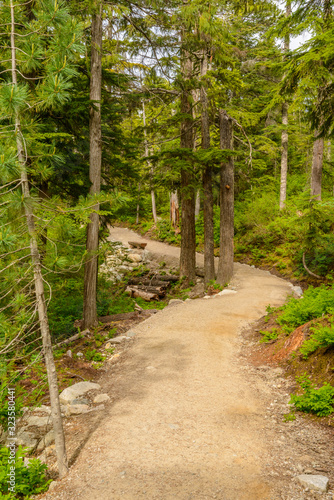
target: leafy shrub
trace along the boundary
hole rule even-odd
[[[312,327],[311,330],[312,334],[310,338],[304,342],[300,349],[300,352],[306,360],[308,355],[320,348],[328,347],[334,345],[334,319],[332,318],[330,326],[325,326],[321,325]]]
[[[264,331],[260,331],[259,333],[263,336],[261,340],[259,341],[262,343],[266,343],[272,341],[270,340],[275,340],[278,338],[278,334],[279,334],[278,330],[274,328],[275,329]]]
[[[313,319],[321,317],[323,315],[330,313],[334,313],[334,286],[328,287],[323,285],[316,288],[310,287],[304,293],[303,297],[299,299],[291,298],[287,304],[283,308],[283,312],[278,319],[278,323],[282,325],[285,324],[296,327],[300,326]]]
[[[307,413],[312,413],[318,416],[327,416],[334,412],[333,402],[334,392],[334,387],[327,383],[325,383],[321,388],[316,388],[309,378],[306,373],[302,376],[297,378],[297,381],[303,390],[303,394],[299,395],[291,395],[290,404],[294,404],[296,409]]]
[[[86,359],[90,361],[100,362],[104,360],[104,357],[100,353],[95,350],[97,349],[93,349],[91,350],[87,350],[85,354]]]
[[[20,447],[16,450],[15,465],[15,493],[9,491],[8,486],[9,488],[8,480],[11,469],[15,464],[11,462],[15,460],[10,454],[10,448],[4,447],[0,449],[0,490],[1,498],[8,500],[24,498],[25,500],[29,499],[31,495],[36,495],[46,491],[51,480],[47,480],[45,473],[47,466],[35,458],[30,459],[29,463],[26,467],[23,460],[26,453],[26,449]]]

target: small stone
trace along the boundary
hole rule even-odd
[[[104,347],[105,347],[106,351],[107,350],[111,348],[111,343],[109,342],[107,342]]]
[[[109,402],[110,398],[108,394],[104,393],[105,394],[100,394],[95,397],[93,401],[94,404],[107,402],[108,400]]]
[[[79,352],[75,355],[77,355],[77,357],[83,357],[83,353],[81,352]]]
[[[132,338],[136,336],[137,335],[136,332],[131,331],[131,332],[129,331],[127,332],[126,333],[127,337]]]
[[[229,289],[225,289],[221,291],[217,294],[215,294],[219,296],[235,294],[238,292],[235,290]]]
[[[89,410],[89,406],[87,405],[81,404],[77,404],[75,405],[69,405],[67,409],[67,414],[68,416],[72,415],[76,415],[80,414],[85,413]]]
[[[142,261],[142,256],[136,253],[133,253],[128,255],[128,259],[133,262],[137,262],[138,263]]]
[[[308,488],[315,491],[322,492],[322,493],[327,491],[328,490],[328,486],[329,480],[326,476],[321,475],[303,474],[296,477],[297,480],[303,487]]]
[[[73,400],[92,390],[99,390],[102,388],[99,384],[86,381],[80,382],[68,387],[61,392],[60,396],[60,402],[64,404],[71,404]]]
[[[114,344],[119,344],[126,340],[128,338],[125,336],[119,336],[112,339],[107,343]]]
[[[72,352],[70,349],[68,351],[67,349],[66,356],[72,358]]]
[[[74,405],[81,405],[79,404],[85,405],[89,405],[90,403],[91,402],[87,399],[85,398],[77,398],[73,400],[71,404]]]
[[[175,305],[183,303],[183,300],[179,299],[171,299],[168,304],[169,306],[171,305]]]

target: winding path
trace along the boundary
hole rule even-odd
[[[105,389],[111,393],[115,386],[123,396],[107,408],[107,415],[85,445],[67,478],[45,497],[49,499],[112,500],[201,500],[215,498],[223,500],[247,500],[276,499],[273,483],[263,471],[271,453],[271,443],[275,437],[275,431],[265,418],[266,408],[271,402],[271,390],[264,380],[249,373],[245,364],[239,356],[240,347],[243,342],[242,329],[263,315],[268,304],[280,306],[291,291],[289,283],[266,272],[236,263],[233,281],[234,292],[208,300],[200,299],[169,306],[151,318],[135,327],[136,337],[116,377],[105,381]],[[177,258],[179,249],[145,239],[148,243],[147,250],[169,258]],[[125,242],[132,239],[141,239],[125,229],[116,228],[111,231],[112,238]]]

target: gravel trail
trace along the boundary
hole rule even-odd
[[[112,394],[116,387],[120,397],[107,407],[105,416],[81,451],[67,478],[60,482],[45,498],[49,499],[94,500],[200,500],[216,498],[222,500],[252,500],[290,498],[314,498],[305,496],[296,497],[280,495],[281,479],[269,474],[268,466],[273,467],[273,450],[280,435],[275,421],[268,420],[268,409],[276,396],[271,381],[249,366],[239,352],[244,345],[243,330],[252,322],[263,316],[267,305],[280,306],[291,291],[289,283],[266,272],[236,263],[231,293],[208,300],[198,299],[170,306],[134,328],[136,336],[115,377],[104,379],[104,391]],[[123,228],[111,229],[111,238],[125,242],[132,239],[148,241],[148,251],[161,255],[163,259],[177,258],[180,249],[140,238]],[[276,452],[275,460],[285,459],[286,442]],[[283,480],[290,483],[292,478],[288,477]]]

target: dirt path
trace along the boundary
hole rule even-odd
[[[45,498],[50,499],[111,500],[191,500],[218,499],[222,500],[301,499],[314,496],[286,496],[281,492],[290,490],[291,477],[276,477],[273,468],[278,461],[288,460],[295,442],[284,441],[281,426],[288,426],[271,418],[267,410],[274,404],[276,385],[281,373],[278,369],[267,372],[248,367],[240,352],[244,341],[242,331],[245,326],[264,315],[267,304],[275,306],[282,304],[291,289],[288,283],[266,272],[237,264],[233,285],[236,290],[227,295],[206,300],[200,299],[169,306],[148,320],[135,327],[136,336],[116,375],[103,381],[105,392],[120,394],[119,398],[107,408],[107,413],[82,450],[68,477],[59,483]],[[177,257],[178,249],[155,242],[148,242],[148,250],[173,258]],[[111,233],[114,238],[125,241],[130,239],[127,230],[117,228]],[[286,405],[287,394],[282,396]]]

